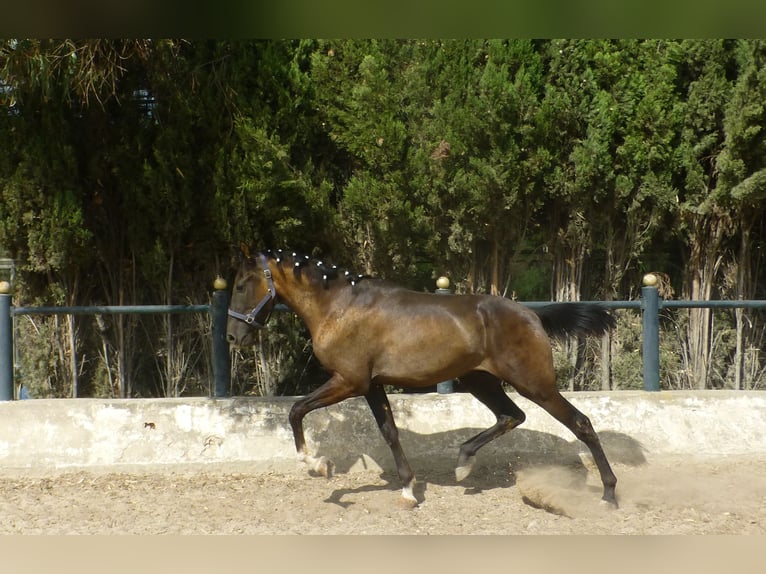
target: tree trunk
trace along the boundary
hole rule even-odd
[[[704,217],[698,220],[697,232],[691,239],[691,255],[688,267],[690,271],[689,300],[700,301],[710,300],[714,283],[723,258],[720,254],[720,248],[724,233],[724,222],[719,218]],[[687,332],[687,338],[689,355],[690,381],[691,385],[701,390],[707,389],[711,351],[712,311],[710,308],[694,308],[689,310],[689,322]]]
[[[615,239],[613,226],[611,220],[608,222],[606,242],[605,279],[606,289],[604,295],[604,300],[611,301],[622,278],[622,264],[618,265],[615,261]],[[601,389],[606,391],[612,389],[612,339],[611,332],[607,332],[601,339],[601,354],[600,369]]]
[[[165,397],[177,397],[178,393],[178,387],[176,379],[175,368],[174,338],[172,314],[166,313],[164,315],[166,331],[166,350],[167,354],[165,366]],[[170,306],[172,299],[172,290],[174,259],[174,254],[171,253],[168,265],[168,271],[166,289],[166,304]]]
[[[71,380],[72,398],[77,398],[79,394],[79,371],[77,363],[77,348],[76,323],[74,315],[69,314],[66,322],[67,330],[67,336],[69,351],[69,369]],[[76,304],[78,291],[78,277],[76,272],[67,299],[68,305],[72,306]]]
[[[109,364],[106,365],[114,395],[124,398],[132,397],[131,378],[130,371],[132,363],[133,348],[132,344],[134,319],[132,315],[114,314],[107,319],[99,327],[101,334],[105,359]],[[114,238],[115,245],[106,245],[101,248],[102,255],[99,270],[103,293],[108,305],[122,306],[135,304],[136,280],[137,269],[135,255],[131,252],[130,259],[124,256],[122,249],[116,244],[121,244],[121,239]],[[131,269],[131,279],[126,279],[125,268]],[[133,293],[129,298],[126,293]],[[112,359],[106,359],[110,355]]]
[[[555,301],[564,302],[571,302],[580,301],[583,264],[586,251],[584,240],[564,241],[555,251],[553,266],[553,289]],[[575,375],[578,363],[580,343],[579,339],[575,337],[567,337],[563,343],[564,352],[566,357],[569,372],[568,381],[568,390],[575,391]]]
[[[500,294],[499,283],[499,242],[496,236],[493,240],[492,248],[490,294],[496,296]]]
[[[739,300],[752,298],[753,287],[751,277],[751,238],[752,220],[742,222],[740,238],[740,246],[736,265],[735,298]],[[746,326],[751,323],[744,309],[737,308],[735,312],[736,344],[734,362],[734,387],[738,390],[743,388],[750,389],[752,382],[745,374],[745,348],[749,339],[746,335]]]
[[[257,339],[257,343],[254,347],[256,359],[256,373],[259,390],[259,396],[274,396],[276,389],[276,382],[274,373],[270,362],[270,358],[267,354],[263,342],[263,337],[259,335]]]
[[[79,393],[79,375],[77,363],[76,344],[76,325],[74,315],[67,315],[68,344],[70,349],[69,358],[70,362],[69,367],[72,384],[72,398],[77,398]]]

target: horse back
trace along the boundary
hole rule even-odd
[[[344,307],[330,314],[317,334],[313,334],[315,354],[327,369],[349,372],[367,372],[370,378],[378,377],[390,383],[417,386],[427,385],[481,368],[497,347],[499,338],[523,341],[529,338],[529,329],[542,330],[536,316],[523,306],[504,298],[484,295],[439,295],[417,292],[399,288],[383,289],[370,289],[347,301]]]

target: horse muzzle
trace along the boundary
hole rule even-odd
[[[245,324],[237,322],[238,323],[232,326],[233,321],[230,322],[226,337],[227,341],[232,348],[239,348],[246,347],[253,343],[255,338],[256,330],[247,327]]]

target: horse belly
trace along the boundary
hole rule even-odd
[[[481,341],[469,340],[453,332],[437,332],[429,328],[427,336],[421,333],[422,329],[397,329],[398,335],[386,338],[377,357],[373,359],[372,378],[381,383],[405,386],[429,386],[445,380],[457,377],[475,368],[481,361],[483,357]]]

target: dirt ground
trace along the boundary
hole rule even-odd
[[[418,508],[406,510],[399,505],[399,482],[394,473],[365,471],[336,474],[331,480],[307,475],[297,464],[294,472],[248,472],[247,465],[216,465],[194,470],[186,469],[121,472],[81,471],[47,475],[0,476],[0,534],[511,534],[766,534],[766,458],[732,458],[712,460],[656,459],[634,466],[617,464],[619,510],[600,504],[601,486],[595,471],[581,464],[524,464],[523,460],[491,466],[478,462],[472,475],[460,484],[445,470],[416,469]]]

